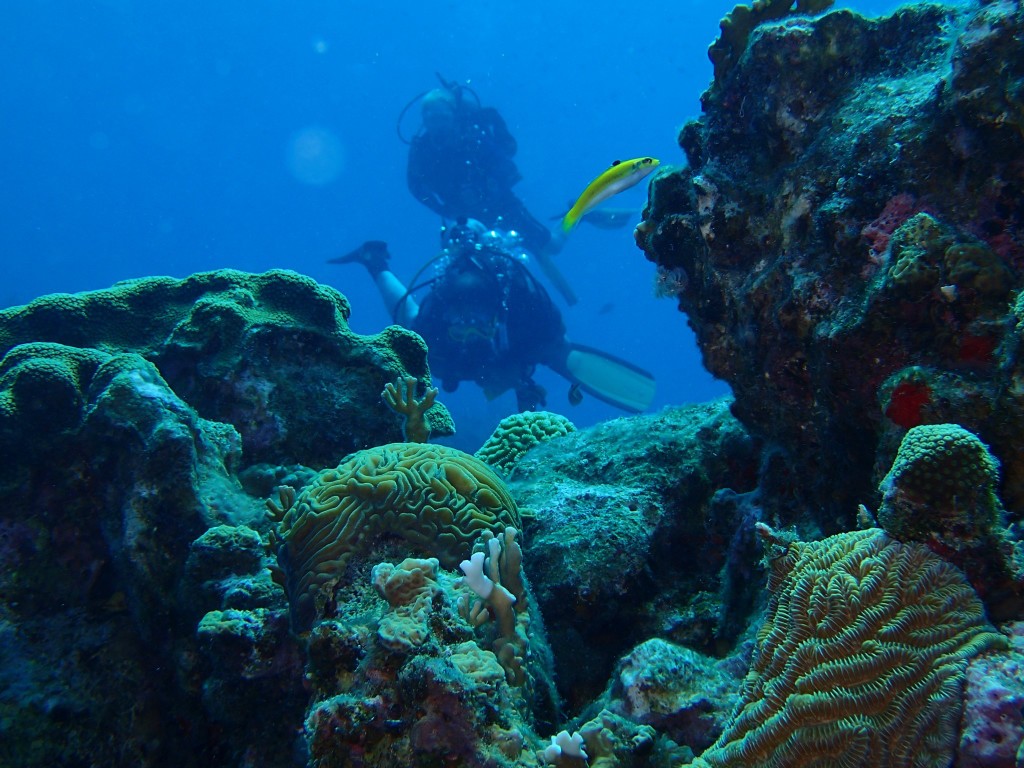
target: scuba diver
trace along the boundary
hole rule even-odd
[[[561,237],[555,238],[546,226],[533,216],[511,189],[522,179],[514,160],[518,146],[497,109],[482,106],[476,93],[468,87],[447,81],[438,74],[441,87],[419,94],[403,108],[398,120],[398,135],[408,145],[407,184],[412,196],[449,222],[467,219],[480,220],[486,227],[518,232],[527,250],[534,256],[549,279],[570,305],[577,301],[574,291],[550,258],[561,249]],[[401,133],[402,118],[418,100],[421,108],[421,126],[410,140]]]
[[[394,321],[418,333],[427,343],[430,369],[445,391],[454,391],[462,381],[475,381],[490,400],[512,388],[520,411],[535,410],[545,405],[545,390],[532,379],[537,365],[545,365],[572,383],[572,393],[582,391],[631,412],[645,411],[654,397],[655,381],[649,373],[609,354],[567,340],[561,314],[546,291],[510,247],[517,238],[486,227],[478,221],[461,219],[459,223],[442,231],[444,249],[419,270],[408,288],[390,271],[387,244],[381,241],[367,241],[349,254],[329,260],[338,264],[360,263],[369,271]],[[417,283],[422,274],[433,265],[434,276]],[[412,294],[429,288],[419,301]]]

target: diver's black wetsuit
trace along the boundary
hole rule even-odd
[[[460,98],[456,107],[452,127],[447,130],[422,130],[411,140],[407,170],[407,184],[414,197],[443,217],[453,221],[462,218],[476,219],[488,226],[518,231],[526,248],[537,254],[552,239],[549,230],[531,214],[511,190],[521,177],[513,160],[517,146],[503,119],[495,109],[476,105]]]
[[[565,328],[560,313],[545,290],[519,261],[501,251],[484,248],[455,253],[421,302],[412,328],[427,341],[431,370],[446,391],[453,391],[461,381],[475,381],[489,396],[495,396],[511,388],[515,389],[520,410],[532,410],[544,404],[544,391],[531,378],[537,364],[552,365],[563,359],[566,352]]]

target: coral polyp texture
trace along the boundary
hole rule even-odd
[[[1002,509],[996,493],[999,476],[998,463],[978,436],[955,424],[917,426],[905,433],[892,468],[882,481],[883,499],[878,516],[883,528],[897,539],[924,541],[936,533],[970,540],[988,534],[999,521]]]
[[[770,549],[769,602],[766,621],[759,632],[752,665],[743,685],[740,705],[721,738],[692,764],[693,768],[828,765],[871,768],[948,765],[956,750],[968,661],[984,651],[1006,647],[1006,639],[987,624],[980,600],[958,570],[920,545],[899,543],[877,528],[836,535],[819,542],[788,542],[762,524],[758,529]]]
[[[388,539],[400,539],[409,552],[436,558],[449,570],[470,554],[473,544],[483,531],[503,532],[507,526],[521,528],[518,508],[501,479],[483,462],[452,447],[415,443],[394,443],[353,453],[336,468],[322,471],[287,507],[271,505],[272,513],[280,518],[276,536],[276,550],[297,628],[308,628],[318,613],[318,604],[330,598],[329,587],[344,578],[346,565],[353,554],[368,554],[375,544]]]
[[[709,48],[708,54],[714,66],[715,79],[724,78],[746,48],[750,35],[759,24],[797,14],[816,15],[832,6],[834,0],[794,0],[773,0],[755,0],[751,5],[739,4],[720,21],[721,34]]]
[[[76,294],[52,294],[25,305],[0,311],[0,356],[22,344],[42,342],[109,354],[136,353],[154,364],[175,394],[208,419],[230,424],[241,434],[246,462],[300,463],[319,468],[330,465],[358,447],[402,439],[402,418],[379,402],[384,384],[410,375],[430,385],[425,343],[416,334],[394,325],[373,336],[356,335],[347,325],[352,309],[344,295],[295,272],[280,270],[254,274],[222,269],[183,278],[151,277],[122,282],[108,289]],[[435,404],[425,416],[425,426],[435,437],[453,433],[452,420],[443,405]],[[44,373],[41,360],[17,374],[37,381]],[[43,389],[62,386],[63,373],[51,370]]]
[[[764,464],[760,485],[769,511],[783,521],[830,533],[853,527],[853,510],[875,494],[875,466],[888,466],[904,429],[924,423],[957,422],[979,435],[1004,466],[1003,500],[1010,511],[1024,512],[1024,454],[1016,448],[1024,421],[1021,345],[1013,300],[1024,284],[1024,162],[1024,116],[1019,95],[1024,57],[1024,18],[1016,3],[912,4],[877,19],[838,9],[816,17],[789,15],[762,23],[745,36],[728,35],[727,65],[702,96],[703,116],[685,125],[678,138],[688,162],[655,177],[636,240],[675,294],[697,336],[707,368],[732,386],[735,414],[753,434],[773,445],[773,460]],[[893,376],[910,369],[929,371],[928,380],[882,391]],[[941,398],[932,383],[940,378],[947,389]]]
[[[511,472],[519,460],[528,450],[541,443],[577,430],[570,420],[558,414],[544,411],[532,412],[528,411],[508,416],[501,420],[492,434],[474,455],[488,464],[499,469],[505,473]]]
[[[905,434],[891,468],[879,485],[882,498],[877,517],[882,528],[899,540],[921,542],[962,569],[983,598],[989,615],[995,622],[1018,617],[1024,608],[1024,551],[1018,534],[1007,524],[1006,515],[997,493],[1000,477],[998,461],[976,435],[955,423],[915,426]]]

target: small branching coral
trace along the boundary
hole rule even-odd
[[[509,525],[499,539],[487,530],[482,535],[480,541],[469,559],[459,563],[465,575],[465,582],[480,600],[472,601],[467,594],[460,602],[459,612],[473,627],[479,627],[493,617],[497,626],[492,649],[505,670],[509,685],[520,686],[526,682],[524,666],[528,640],[527,632],[529,620],[526,592],[521,570],[522,550],[516,539],[518,531]]]
[[[426,443],[429,439],[431,431],[426,418],[426,413],[435,403],[438,389],[434,387],[426,387],[423,398],[417,399],[415,395],[418,381],[412,376],[397,379],[394,383],[387,383],[381,395],[387,405],[394,411],[404,417],[403,428],[403,435],[406,440],[411,442]]]

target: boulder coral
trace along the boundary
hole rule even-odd
[[[898,540],[920,542],[964,570],[969,580],[984,600],[989,616],[996,622],[1019,616],[1024,608],[1024,546],[1006,522],[1006,516],[997,492],[999,481],[999,462],[976,435],[955,423],[915,426],[905,434],[892,466],[879,485],[882,501],[877,515],[879,525]]]
[[[1000,522],[1003,510],[996,493],[999,476],[999,463],[977,436],[956,424],[939,424],[914,427],[905,434],[892,467],[882,482],[883,499],[878,514],[880,524],[889,534],[902,541],[926,541],[937,536],[953,547],[955,539],[968,543],[990,534]]]
[[[359,447],[402,439],[402,418],[385,407],[374,408],[386,383],[409,375],[430,384],[425,344],[416,334],[394,325],[373,336],[356,335],[347,325],[352,309],[345,296],[298,273],[282,270],[256,274],[220,269],[183,278],[151,277],[122,282],[108,289],[76,294],[52,294],[25,305],[0,311],[0,357],[22,344],[43,342],[111,354],[130,351],[152,362],[175,394],[208,419],[233,425],[241,436],[246,462],[299,463],[318,468],[328,466]],[[426,415],[426,426],[435,437],[453,433],[450,414],[437,403]],[[62,380],[59,376],[49,379],[51,388]]]

